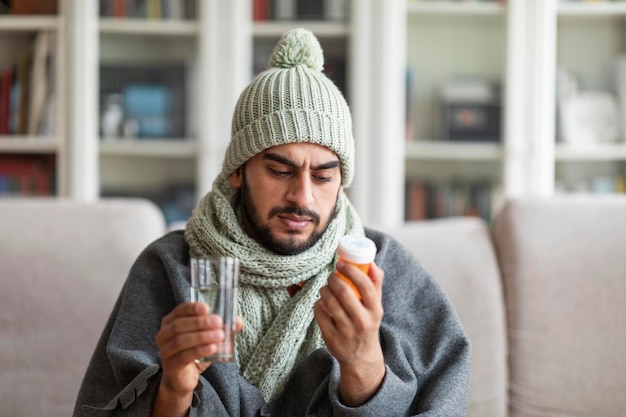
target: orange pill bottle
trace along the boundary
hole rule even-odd
[[[346,235],[341,238],[337,250],[339,260],[356,266],[366,274],[368,273],[371,262],[373,262],[376,254],[376,247],[374,243],[371,239],[365,237],[354,235]],[[361,299],[361,296],[358,290],[352,281],[337,271],[336,271],[339,277],[351,286],[357,298]]]

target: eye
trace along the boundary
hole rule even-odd
[[[333,178],[332,176],[322,175],[316,174],[318,175],[313,175],[314,180],[321,183],[327,183],[331,182]]]
[[[284,171],[273,168],[268,168],[271,174],[279,178],[284,178],[288,177],[291,173],[290,171]]]

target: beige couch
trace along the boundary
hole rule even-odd
[[[497,216],[493,228],[476,219],[464,218],[418,222],[387,230],[405,244],[440,281],[456,308],[473,345],[473,368],[468,416],[485,417],[621,416],[626,414],[626,327],[623,323],[626,313],[626,197],[567,197],[510,201]],[[141,200],[114,200],[91,205],[52,200],[0,200],[0,259],[2,283],[0,303],[0,414],[13,417],[69,416],[88,359],[133,259],[147,243],[166,232],[161,214],[153,205]]]
[[[566,417],[614,417],[626,415],[626,218],[626,196],[569,196],[544,199],[510,200],[497,215],[493,226],[489,229],[478,220],[454,219],[415,223],[390,231],[407,246],[439,280],[454,304],[473,345],[473,361],[468,415],[474,417]]]
[[[154,205],[142,200],[111,200],[94,204],[75,203],[63,200],[36,199],[20,200],[0,200],[0,275],[2,283],[0,294],[0,416],[15,417],[71,417],[79,385],[102,328],[120,290],[129,268],[134,259],[148,243],[164,233],[165,226],[162,214]]]

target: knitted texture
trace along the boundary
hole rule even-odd
[[[227,176],[256,154],[268,148],[283,144],[305,142],[322,145],[334,151],[341,161],[342,185],[347,188],[352,181],[354,173],[354,143],[350,111],[346,101],[339,89],[323,72],[323,52],[317,39],[312,33],[304,29],[294,29],[284,34],[270,57],[268,69],[256,76],[240,95],[233,114],[231,140],[225,156],[222,172]]]
[[[325,285],[336,261],[336,248],[341,237],[347,234],[364,235],[364,229],[358,216],[347,198],[342,192],[337,201],[337,215],[330,223],[324,234],[309,250],[294,256],[286,256],[274,254],[249,237],[239,224],[235,210],[230,201],[235,191],[229,184],[226,176],[222,172],[215,181],[212,190],[200,202],[192,214],[185,231],[185,237],[190,246],[190,256],[226,255],[238,257],[240,261],[240,284],[237,309],[245,324],[242,331],[236,335],[236,359],[239,372],[251,383],[259,388],[268,402],[281,391],[286,379],[301,360],[316,349],[325,346],[313,314],[313,304],[319,297],[319,289]],[[288,295],[287,287],[306,281],[304,286],[293,298]]]

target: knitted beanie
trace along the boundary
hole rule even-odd
[[[310,31],[300,28],[286,32],[275,47],[269,61],[269,68],[256,76],[240,95],[233,114],[231,138],[225,157],[222,172],[225,176],[229,176],[254,155],[270,147],[292,143],[312,143],[324,146],[335,152],[341,163],[343,187],[350,186],[354,173],[354,144],[350,111],[346,101],[339,89],[323,72],[323,51],[317,39]]]

